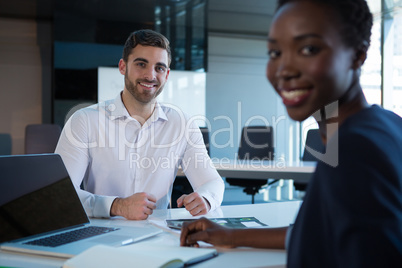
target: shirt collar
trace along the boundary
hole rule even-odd
[[[122,100],[121,95],[121,91],[116,97],[108,106],[110,112],[114,119],[124,118],[122,119],[131,118]],[[154,122],[160,119],[163,120],[167,121],[168,119],[162,105],[158,102],[156,102],[154,111],[151,116],[147,121]]]
[[[156,102],[154,111],[149,119],[151,121],[149,122],[154,122],[160,119],[163,120],[168,121],[167,115],[163,109],[162,105],[158,102]]]
[[[129,118],[130,116],[126,108],[125,107],[121,98],[121,93],[123,92],[120,92],[116,97],[115,99],[111,101],[107,108],[110,112],[111,116],[115,119],[123,118]]]

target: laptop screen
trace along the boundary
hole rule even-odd
[[[29,164],[33,158],[23,159],[14,156],[11,162],[20,162],[26,164],[25,171],[15,171],[16,175],[11,178],[0,178],[3,179],[9,179],[8,184],[8,189],[4,187],[1,192],[16,189],[12,186],[20,183],[20,188],[24,188],[24,194],[15,197],[14,199],[0,205],[0,242],[4,242],[52,231],[83,224],[89,222],[87,217],[72,183],[59,156],[57,155],[36,156],[43,159],[33,161],[40,166],[33,167]],[[26,190],[28,184],[23,182],[30,179],[30,182],[37,180],[36,186],[39,184],[43,177],[47,177],[43,187],[36,187],[31,191]],[[55,175],[54,169],[63,169],[57,174],[63,174],[68,176],[60,178],[49,179],[49,173]],[[12,165],[8,167],[1,166],[1,161],[5,161],[2,156],[0,160],[0,164],[3,174],[7,174],[4,169],[11,168]],[[44,171],[39,169],[47,169],[54,170],[44,175]],[[25,169],[22,165],[20,169]]]

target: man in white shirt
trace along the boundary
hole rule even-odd
[[[197,125],[179,110],[157,103],[156,98],[162,90],[169,76],[171,57],[169,42],[163,35],[150,30],[141,30],[132,33],[125,43],[123,57],[119,62],[119,71],[124,77],[125,85],[123,91],[114,99],[79,110],[67,121],[60,138],[55,152],[61,155],[87,214],[92,217],[122,216],[128,219],[139,220],[146,219],[155,209],[167,208],[170,201],[172,186],[179,166],[182,167],[194,190],[191,194],[181,196],[177,201],[178,208],[183,206],[193,215],[203,215],[221,205],[223,197],[224,183],[212,164],[205,147],[201,133]],[[81,182],[85,190],[80,189]]]

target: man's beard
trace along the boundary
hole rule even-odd
[[[164,85],[160,86],[159,89],[156,90],[154,94],[149,94],[139,93],[138,86],[138,82],[142,82],[141,81],[150,83],[154,83],[158,85],[159,85],[159,83],[154,81],[142,80],[137,80],[135,84],[129,79],[127,75],[125,75],[125,86],[128,91],[137,101],[142,103],[145,104],[149,103],[155,99],[162,91],[164,87]]]

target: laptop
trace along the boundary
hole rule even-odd
[[[74,256],[91,247],[98,244],[103,244],[111,246],[121,246],[133,243],[158,234],[163,231],[152,225],[145,223],[137,227],[127,226],[127,224],[117,225],[111,225],[109,220],[103,224],[91,224],[87,216],[60,156],[56,154],[37,154],[30,155],[0,156],[0,246],[1,250],[67,258]]]

